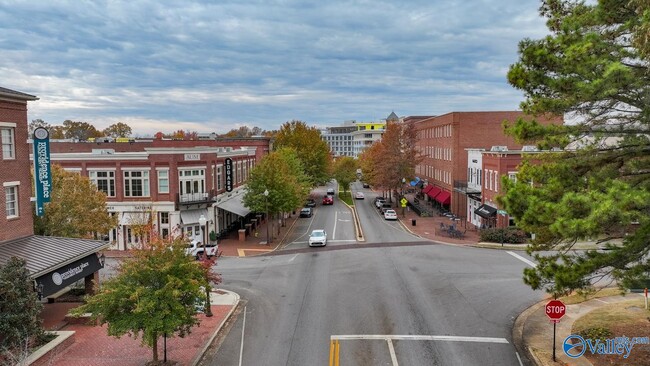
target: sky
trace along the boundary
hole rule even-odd
[[[130,125],[135,136],[148,136],[160,131],[168,133],[178,130],[224,133],[241,125],[275,131],[286,121],[299,120],[316,127],[337,126],[348,120],[381,121],[393,111],[399,116],[444,114],[454,111],[517,110],[524,95],[508,84],[506,77],[509,66],[518,60],[517,45],[524,38],[540,39],[548,33],[539,12],[540,0],[396,0],[324,1],[288,0],[266,1],[230,0],[210,1],[171,0],[33,1],[0,0],[0,86],[37,96],[40,100],[28,103],[28,120],[40,119],[57,126],[67,119],[88,122],[100,130],[120,121]]]

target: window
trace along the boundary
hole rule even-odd
[[[103,192],[109,197],[115,197],[115,171],[89,171],[89,178],[93,184],[97,187],[98,190]]]
[[[508,172],[508,176],[509,180],[510,180],[514,183],[518,182],[517,181],[517,172]]]
[[[124,171],[124,193],[125,197],[149,197],[149,171]]]
[[[216,173],[217,179],[217,190],[221,190],[222,188],[222,165],[218,165],[217,168],[217,175]]]
[[[159,170],[157,171],[158,177],[158,193],[169,193],[169,170]]]
[[[18,185],[9,185],[5,187],[6,215],[7,218],[14,218],[19,216],[18,205]]]
[[[0,130],[0,136],[2,144],[2,158],[5,160],[11,159],[15,159],[14,128],[8,127],[2,127]]]
[[[169,212],[160,212],[160,220],[161,224],[169,224]]]

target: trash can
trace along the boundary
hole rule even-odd
[[[416,219],[412,219],[412,226],[416,226]]]

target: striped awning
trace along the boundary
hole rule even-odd
[[[427,194],[432,188],[433,190],[433,185],[428,185],[423,189],[422,193]]]

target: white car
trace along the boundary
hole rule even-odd
[[[355,195],[355,199],[358,199],[363,200],[365,198],[364,193],[360,192],[356,192]]]
[[[318,230],[313,230],[309,237],[309,245],[310,247],[317,246],[326,246],[327,242],[327,235],[325,231],[325,230],[320,229]]]
[[[203,256],[204,250],[204,246],[200,241],[196,240],[192,240],[192,241],[188,243],[185,250],[187,255],[194,257],[198,260]],[[218,254],[218,245],[215,243],[209,243],[205,245],[205,250],[207,253],[208,257],[212,257]]]
[[[384,212],[384,216],[385,220],[396,220],[398,219],[397,214],[393,209],[388,209]]]

